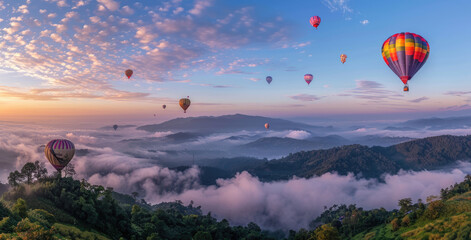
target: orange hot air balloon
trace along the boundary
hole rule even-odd
[[[186,112],[186,111],[190,105],[191,103],[190,99],[189,98],[188,96],[187,98],[183,98],[179,100],[179,104],[180,106],[184,111],[185,114]]]
[[[347,55],[345,54],[341,54],[340,58],[342,63],[344,64],[346,61]]]
[[[128,78],[129,80],[131,76],[132,76],[133,72],[131,69],[127,69],[125,72],[125,74]]]
[[[266,129],[269,129],[270,125],[269,123],[265,123],[265,125],[264,125]]]

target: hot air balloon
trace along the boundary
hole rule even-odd
[[[113,129],[116,131],[118,127],[119,126],[115,124],[114,126],[113,124]]]
[[[269,85],[272,81],[272,77],[271,76],[267,76],[266,79],[266,80],[268,83]]]
[[[347,55],[345,54],[341,54],[340,57],[342,63],[344,64],[346,61]]]
[[[304,79],[307,83],[309,85],[313,79],[313,75],[311,74],[305,74],[304,77]]]
[[[404,84],[404,91],[409,91],[408,82],[418,71],[425,63],[429,57],[430,49],[428,42],[418,34],[406,32],[402,32],[393,35],[384,42],[382,46],[382,55],[384,60],[389,67],[401,80]]]
[[[46,157],[54,168],[59,172],[70,162],[73,157],[75,152],[75,148],[74,144],[70,141],[65,139],[54,139],[49,142],[46,146],[44,151]]]
[[[317,28],[321,22],[321,18],[318,16],[314,16],[310,18],[310,24],[317,29]]]
[[[133,72],[131,69],[127,69],[125,72],[125,74],[128,78],[129,80],[131,76],[132,76]]]
[[[191,103],[190,99],[189,98],[188,96],[187,98],[183,98],[179,100],[179,104],[180,106],[184,111],[185,114],[186,112],[186,111],[190,105]]]
[[[163,107],[161,108],[166,109],[166,105],[165,104],[161,106]]]
[[[269,129],[270,125],[269,123],[265,123],[265,125],[264,125],[266,129]]]

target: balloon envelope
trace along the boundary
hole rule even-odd
[[[424,38],[417,34],[408,32],[403,32],[392,35],[384,42],[381,49],[383,58],[385,62],[389,67],[401,80],[405,85],[412,78],[425,63],[429,57],[430,49],[428,42]]]
[[[304,77],[304,79],[308,84],[309,85],[313,79],[313,75],[311,74],[305,74]]]
[[[269,123],[265,123],[265,125],[264,125],[266,129],[269,129],[270,125]]]
[[[46,146],[44,151],[46,157],[54,168],[59,171],[63,169],[72,159],[75,153],[75,148],[74,144],[70,141],[65,139],[54,139],[49,142]]]
[[[271,76],[267,76],[266,79],[266,80],[268,83],[269,85],[272,81],[272,77]]]
[[[191,103],[191,101],[187,98],[183,98],[179,100],[179,104],[182,109],[184,110],[184,113],[186,113],[186,109],[187,110]]]
[[[317,28],[319,25],[321,21],[321,18],[318,16],[314,16],[310,18],[310,24],[317,29]]]
[[[347,55],[345,54],[341,54],[340,58],[342,63],[345,63],[346,61]]]
[[[166,109],[166,105],[165,104],[161,106],[163,107],[161,108]]]
[[[114,126],[113,124],[113,129],[116,131],[118,127],[119,126],[115,124]]]
[[[133,72],[131,69],[127,69],[125,72],[125,74],[128,78],[128,79],[132,76]]]

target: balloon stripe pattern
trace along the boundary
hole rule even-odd
[[[311,74],[305,74],[304,77],[304,79],[308,85],[310,84],[313,79],[313,75]]]
[[[314,16],[310,18],[310,24],[317,29],[317,28],[321,22],[321,18],[318,16]]]
[[[183,98],[179,100],[179,104],[180,106],[184,111],[185,114],[186,112],[186,111],[190,105],[191,103],[190,99],[186,98]]]
[[[46,145],[45,149],[45,153],[46,157],[54,168],[59,171],[63,169],[70,161],[73,157],[75,153],[75,148],[74,144],[70,141],[65,139],[54,139],[56,140],[52,140]]]
[[[414,33],[404,32],[402,33],[394,34],[383,43],[382,50],[383,59],[390,68],[402,81],[405,85],[412,78],[425,63],[429,57],[430,47],[427,41],[419,35]]]

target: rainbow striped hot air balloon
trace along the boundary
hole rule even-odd
[[[45,148],[45,155],[51,164],[57,171],[61,171],[72,159],[75,153],[75,148],[74,144],[70,141],[65,139],[54,139],[47,144]]]
[[[319,25],[321,21],[321,18],[318,16],[314,16],[310,18],[310,24],[317,29],[317,28]]]
[[[384,42],[382,46],[382,55],[384,60],[389,67],[401,80],[404,84],[404,92],[409,90],[407,83],[418,71],[425,63],[429,57],[430,49],[428,42],[418,34],[406,32],[402,32],[393,35]]]

